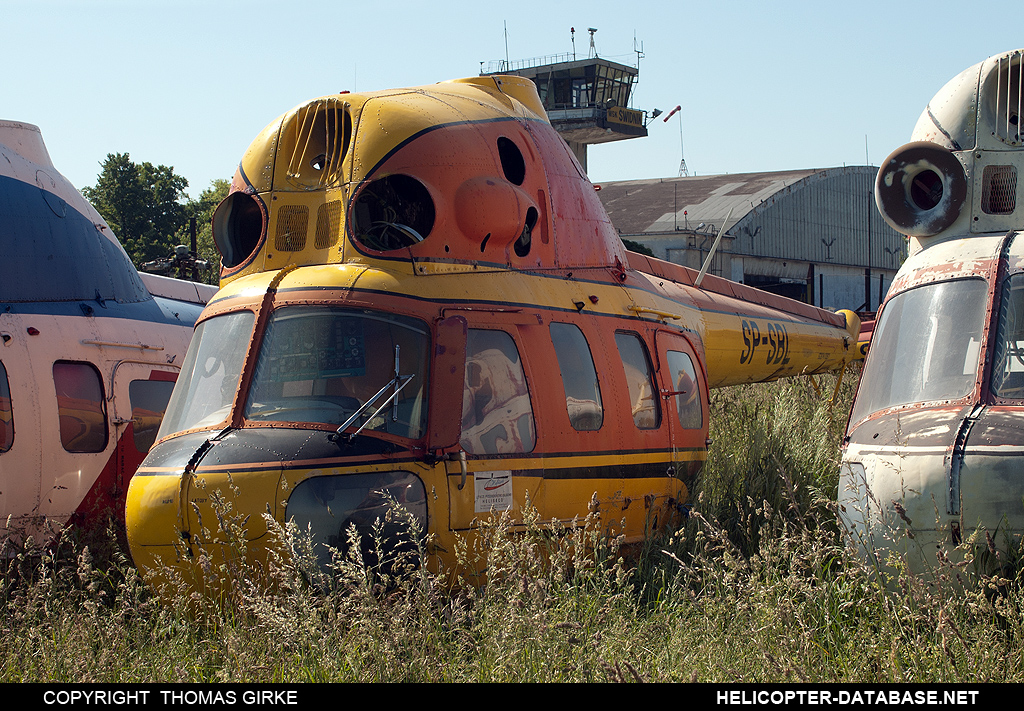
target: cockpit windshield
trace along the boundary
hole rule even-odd
[[[892,298],[886,305],[872,337],[871,347],[851,417],[852,424],[880,410],[916,403],[957,400],[970,394],[977,379],[987,301],[987,283],[980,279],[962,279],[931,284],[911,289]]]
[[[416,439],[425,434],[427,409],[425,384],[429,350],[429,333],[425,323],[398,315],[325,306],[287,306],[275,310],[264,334],[244,414],[245,420],[324,423],[341,427],[358,412],[359,416],[350,426]]]
[[[184,430],[215,425],[227,420],[236,394],[256,314],[250,311],[241,311],[211,318],[199,324],[192,339],[158,434],[158,438]]]

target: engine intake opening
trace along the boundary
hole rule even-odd
[[[257,197],[236,191],[223,200],[214,213],[212,224],[212,229],[215,245],[222,258],[223,267],[230,269],[238,266],[247,260],[258,248],[264,238],[266,226],[263,207]]]
[[[426,239],[433,228],[435,217],[434,202],[427,188],[418,180],[408,175],[396,174],[371,181],[361,190],[352,207],[352,228],[353,238],[364,246],[377,251],[390,251],[412,246]]]
[[[909,236],[933,236],[950,227],[961,214],[967,195],[967,180],[963,166],[953,152],[936,144],[920,141],[907,144],[894,151],[883,163],[875,180],[875,197],[880,214],[892,228]]]
[[[943,193],[942,179],[934,170],[926,169],[915,175],[909,182],[909,197],[912,203],[924,212],[936,207],[941,200]]]

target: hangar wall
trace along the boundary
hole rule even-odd
[[[830,309],[849,308],[865,312],[876,310],[906,254],[906,239],[883,221],[874,202],[873,189],[877,167],[854,166],[838,168],[613,182],[600,184],[599,195],[621,236],[645,245],[659,258],[699,269],[724,222],[726,231],[709,271],[713,273]]]

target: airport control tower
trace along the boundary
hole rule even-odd
[[[483,75],[501,74],[528,77],[535,83],[551,124],[566,141],[582,166],[587,170],[587,145],[647,136],[647,112],[629,107],[633,85],[639,75],[637,68],[599,58],[593,48],[593,31],[591,31],[591,57],[577,60],[575,53],[514,61],[502,60],[490,62]]]

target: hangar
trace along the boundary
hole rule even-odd
[[[719,229],[726,230],[709,269],[711,273],[829,309],[847,308],[862,312],[876,311],[906,254],[906,238],[885,224],[875,205],[873,190],[877,168],[866,165],[833,168],[605,182],[599,186],[599,196],[621,237],[644,245],[658,258],[699,269],[707,257]]]

